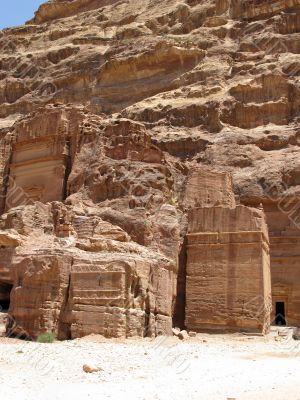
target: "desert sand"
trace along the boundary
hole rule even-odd
[[[200,334],[183,342],[174,337],[159,337],[155,339],[105,339],[97,335],[71,341],[43,344],[2,338],[0,342],[0,377],[1,399],[46,400],[112,399],[163,400],[176,399],[195,400],[252,399],[277,400],[300,399],[300,343],[288,337],[275,337],[274,333],[266,337],[246,336],[239,334],[216,335]],[[84,363],[101,368],[99,372],[88,374],[82,370]]]

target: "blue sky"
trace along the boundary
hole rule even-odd
[[[22,25],[26,21],[33,17],[34,13],[38,8],[40,4],[46,2],[46,0],[0,0],[0,29],[13,26]]]

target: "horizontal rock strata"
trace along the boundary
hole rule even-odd
[[[32,19],[23,26],[4,29],[0,34],[0,305],[8,314],[6,333],[35,338],[40,333],[52,331],[61,339],[98,333],[108,336],[149,336],[171,332],[172,325],[197,331],[202,329],[267,330],[270,323],[278,323],[277,311],[282,310],[281,322],[299,326],[300,190],[299,126],[300,86],[299,34],[300,30],[300,0],[181,0],[141,1],[91,0],[50,0],[41,5]]]

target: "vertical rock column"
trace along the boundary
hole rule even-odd
[[[186,302],[186,325],[188,329],[197,331],[204,330],[240,330],[244,331],[267,332],[270,326],[271,292],[269,245],[268,233],[263,211],[242,206],[238,206],[234,208],[216,207],[194,209],[190,211],[189,218]]]

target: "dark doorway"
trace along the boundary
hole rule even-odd
[[[286,326],[285,311],[285,303],[283,302],[276,302],[276,309],[275,324],[278,326]]]
[[[10,306],[10,296],[13,285],[5,283],[0,282],[0,312],[7,312]]]
[[[8,311],[10,305],[10,301],[8,300],[0,300],[0,312],[4,312]]]

